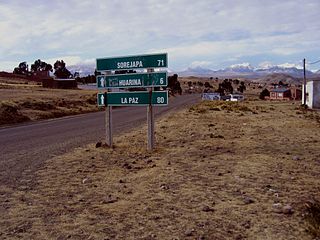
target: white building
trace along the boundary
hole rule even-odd
[[[316,79],[318,80],[311,80],[307,82],[306,87],[306,104],[309,108],[316,109],[320,109],[320,79]],[[303,85],[302,92],[302,104],[304,104],[304,87]]]

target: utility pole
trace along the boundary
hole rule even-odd
[[[304,57],[303,61],[303,65],[304,79],[304,89],[303,94],[304,98],[303,99],[303,104],[305,108],[306,104],[306,60]]]

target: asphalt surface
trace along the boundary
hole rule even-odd
[[[58,155],[60,155],[70,151],[77,147],[84,146],[90,143],[94,143],[104,139],[105,131],[104,127],[105,115],[104,111],[98,112],[33,123],[3,128],[0,128],[0,185],[13,187],[18,186],[22,176],[28,174],[32,179],[32,174],[40,167],[44,164],[46,160]],[[113,110],[113,125],[114,135],[145,123],[147,118],[147,107],[128,107],[124,108],[118,108]],[[165,107],[155,107],[155,118],[169,111],[182,108],[190,105],[199,101],[200,95],[183,95],[169,99],[169,105]]]

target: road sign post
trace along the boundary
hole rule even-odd
[[[108,105],[107,92],[103,95],[104,97],[104,102],[106,107],[105,112],[105,122],[106,140],[106,144],[110,147],[114,146],[113,145],[113,141],[112,122],[112,106],[110,106]]]
[[[147,147],[148,145],[148,150],[152,150],[154,147],[154,141],[155,143],[154,134],[154,115],[153,111],[152,100],[153,88],[149,88],[149,105],[147,108],[147,113],[148,131],[148,140]],[[149,69],[146,71],[150,72],[154,72],[154,69]]]
[[[96,77],[98,89],[107,89],[106,93],[98,93],[97,98],[98,106],[106,106],[106,111],[105,115],[106,119],[105,125],[106,131],[106,141],[108,146],[112,148],[112,106],[147,106],[148,132],[148,150],[152,150],[154,147],[154,118],[153,105],[162,106],[168,104],[168,91],[153,91],[155,87],[162,87],[167,86],[167,72],[154,72],[154,68],[167,68],[168,65],[167,54],[156,54],[132,56],[96,59],[96,67],[97,71],[106,73]],[[136,88],[139,87],[147,87],[149,91],[131,92],[108,92],[108,89],[121,88]],[[133,69],[147,69],[147,73],[112,74],[112,71],[123,70],[130,70]]]
[[[106,144],[110,147],[114,146],[113,145],[112,121],[112,106],[108,105],[108,95],[106,91],[105,93],[101,95],[100,100],[101,100],[101,104],[105,106],[105,126],[106,140]],[[107,71],[106,74],[111,74],[111,71]]]

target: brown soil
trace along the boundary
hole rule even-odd
[[[306,112],[298,107],[300,103],[282,102],[247,101],[242,103],[224,102],[204,102],[189,109],[165,116],[156,125],[157,148],[152,152],[146,151],[146,128],[136,129],[129,133],[115,137],[115,149],[97,148],[93,145],[78,149],[68,154],[50,159],[36,175],[37,184],[29,188],[27,177],[24,185],[17,190],[1,189],[3,214],[0,221],[0,238],[5,239],[256,239],[312,239],[305,216],[305,203],[320,196],[320,131],[319,112]],[[12,192],[11,197],[6,198],[8,192]]]

